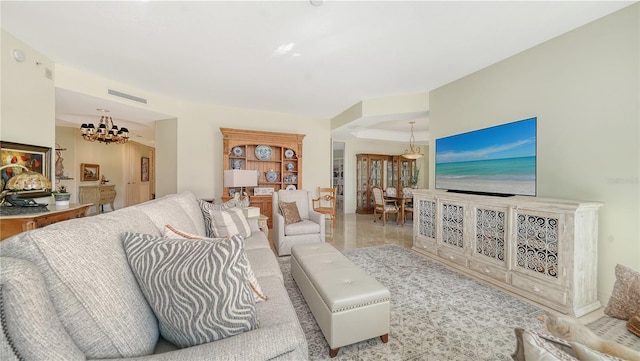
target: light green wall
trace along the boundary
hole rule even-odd
[[[639,85],[640,75],[639,21],[640,5],[634,5],[537,46],[431,92],[431,140],[449,135],[535,116],[538,117],[538,196],[582,200],[596,200],[606,203],[600,211],[599,234],[599,297],[602,302],[607,300],[615,281],[614,268],[618,262],[640,270],[639,191],[640,137]],[[431,154],[431,185],[434,180],[434,154]]]
[[[6,141],[48,147],[52,148],[51,161],[51,179],[53,180],[54,171],[53,164],[55,157],[55,102],[54,80],[46,77],[47,68],[53,74],[55,67],[53,62],[37,51],[2,29],[1,34],[0,72],[0,139]],[[14,60],[11,53],[13,49],[21,49],[25,55],[25,62],[19,62]]]

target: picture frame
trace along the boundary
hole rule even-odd
[[[81,176],[81,181],[98,181],[100,178],[100,165],[96,164],[81,163],[81,168],[80,172]]]
[[[149,180],[149,158],[147,157],[141,157],[141,181],[144,182],[148,182]]]
[[[0,141],[0,166],[11,164],[15,164],[27,167],[31,171],[39,173],[51,180],[51,154],[52,148],[48,147],[3,141]],[[51,189],[47,190],[40,190],[20,191],[14,192],[24,197],[34,198],[37,197],[45,197],[51,195]],[[6,168],[1,171],[0,175],[5,182],[14,175],[23,172],[22,168]]]

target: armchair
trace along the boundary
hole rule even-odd
[[[320,243],[325,241],[325,215],[317,212],[313,210],[311,193],[306,190],[280,190],[272,194],[272,207],[274,244],[279,256],[289,255],[292,245],[303,244]],[[279,201],[286,202],[295,202],[301,220],[298,222],[286,224],[285,219],[279,205]]]

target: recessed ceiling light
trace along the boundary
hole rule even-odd
[[[100,112],[110,112],[110,110],[102,108],[97,108],[96,110]]]
[[[280,45],[275,51],[275,54],[278,55],[284,55],[288,53],[294,48],[295,44],[296,43],[290,42],[292,43],[284,44]]]

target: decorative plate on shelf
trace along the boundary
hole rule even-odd
[[[265,172],[265,177],[268,183],[269,182],[276,182],[278,178],[279,174],[279,172],[272,170]]]
[[[234,156],[238,156],[238,157],[243,155],[243,149],[241,147],[237,146],[232,149],[232,151]]]
[[[286,188],[286,190],[295,190],[297,189],[296,186],[297,185],[288,185]]]
[[[287,149],[284,154],[286,158],[291,159],[294,155],[294,151],[291,149]]]
[[[272,149],[270,146],[266,145],[258,145],[255,150],[255,154],[258,159],[261,160],[267,160],[271,158],[272,154]]]

